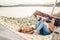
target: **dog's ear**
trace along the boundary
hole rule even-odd
[[[24,27],[20,26],[18,30],[18,32],[22,32],[22,28]]]
[[[18,30],[18,32],[22,32],[22,28],[21,26]]]

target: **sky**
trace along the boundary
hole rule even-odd
[[[0,0],[0,5],[10,5],[13,4],[11,5],[16,4],[47,4],[54,3],[56,0]],[[58,0],[59,2],[60,0]]]
[[[36,10],[40,11],[44,13],[51,14],[53,7],[44,7],[38,6],[40,7],[0,7],[0,16],[15,17],[18,17],[16,18],[20,17],[24,17],[31,16]],[[0,5],[7,5],[20,4],[41,4],[39,3],[43,4],[54,3],[56,1],[54,0],[0,0]],[[56,7],[54,11],[56,14],[56,12],[60,12],[60,7]],[[60,0],[57,0],[59,1],[60,1]]]

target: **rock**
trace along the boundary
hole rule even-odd
[[[53,34],[52,39],[53,40],[60,40],[60,27],[56,29]]]

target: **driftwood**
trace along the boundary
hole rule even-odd
[[[60,20],[60,18],[59,17],[55,17],[45,13],[41,12],[37,10],[38,11],[34,11],[36,12],[32,15],[36,16],[39,15],[39,16],[48,17],[51,19],[53,18],[57,20],[57,19]]]

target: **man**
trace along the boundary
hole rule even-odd
[[[51,21],[46,18],[48,17],[40,17],[40,18],[37,23],[36,28],[36,32],[42,35],[46,35],[51,34],[54,30],[55,29],[54,22],[51,22],[54,20]]]
[[[48,27],[46,27],[48,26],[43,23],[46,23],[46,19],[43,18],[45,17],[41,18],[41,16],[36,25],[36,29],[35,29],[37,33],[41,34],[42,35],[47,35],[51,33]]]

